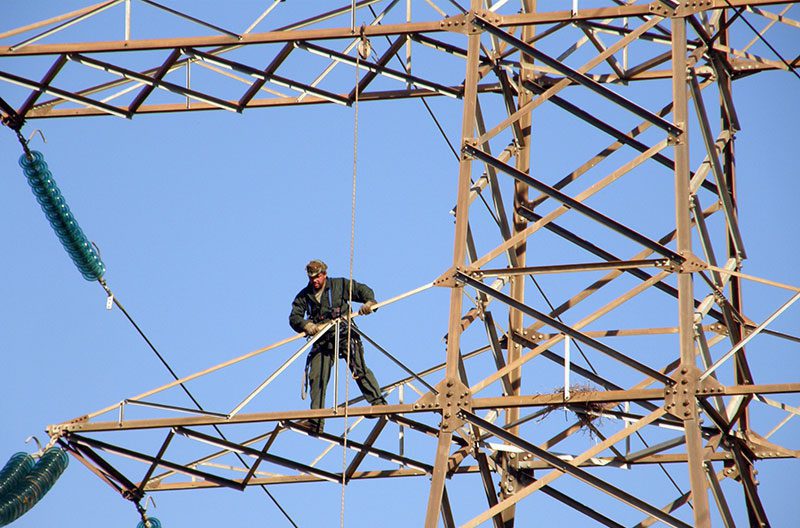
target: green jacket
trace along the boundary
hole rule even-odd
[[[317,322],[331,319],[337,308],[342,315],[345,311],[351,311],[348,304],[349,290],[349,280],[344,278],[333,278],[327,277],[320,303],[316,301],[313,288],[310,283],[295,296],[289,318],[289,323],[292,329],[299,333],[303,331],[303,327],[308,321]],[[366,285],[353,280],[352,300],[357,302],[364,303],[375,300],[373,290]]]

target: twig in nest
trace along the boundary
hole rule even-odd
[[[571,401],[577,395],[579,395],[597,392],[597,389],[587,384],[571,384],[569,390],[570,396],[570,400],[555,403],[548,405],[540,416],[537,421],[542,421],[546,418],[554,411],[558,409],[563,409],[574,414],[581,425],[581,429],[592,437],[596,435],[594,428],[590,426],[591,422],[597,421],[601,421],[601,416],[605,409],[605,405],[603,402],[591,401],[579,401],[575,402]],[[564,386],[553,390],[552,394],[564,394]]]

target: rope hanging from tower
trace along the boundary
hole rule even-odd
[[[356,206],[357,182],[358,140],[359,108],[359,72],[361,60],[366,60],[371,52],[371,44],[365,33],[366,26],[362,24],[357,49],[356,57],[354,99],[353,156],[352,182],[351,219],[350,246],[348,306],[352,306],[354,258],[355,250]],[[345,368],[346,375],[345,382],[344,417],[342,464],[342,478],[340,526],[344,528],[345,520],[345,499],[347,459],[349,405],[349,369]],[[348,312],[347,316],[347,333],[346,364],[349,368],[351,360],[351,341],[352,337],[351,316]],[[353,9],[353,33],[355,30],[355,3]],[[335,354],[338,358],[338,349]]]

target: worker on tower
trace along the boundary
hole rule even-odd
[[[327,278],[327,264],[319,260],[311,260],[306,267],[309,282],[294,298],[289,319],[290,326],[298,333],[302,332],[309,336],[317,334],[327,322],[351,314],[348,299],[350,295],[350,280],[343,278]],[[333,327],[315,343],[307,358],[306,371],[311,397],[311,409],[317,409],[325,407],[326,388],[329,380],[336,347],[336,331]],[[359,335],[352,328],[350,332],[349,368],[362,393],[370,405],[385,405],[386,403],[374,374],[365,364],[363,344]],[[363,303],[359,310],[359,315],[371,314],[376,304],[373,290],[366,285],[352,280],[352,301]],[[339,356],[347,359],[348,320],[339,325]],[[312,432],[317,434],[323,430],[323,419],[313,419],[306,422]]]

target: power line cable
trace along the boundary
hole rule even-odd
[[[104,280],[98,281],[122,313],[144,340],[173,378],[177,381],[180,379],[161,353],[159,351],[136,322],[111,291]],[[284,516],[295,528],[299,528],[298,526],[265,485],[261,484],[260,487]],[[205,412],[204,408],[184,384],[180,383],[179,385],[194,404],[200,411]],[[225,435],[217,425],[211,425],[223,440],[228,441]],[[245,468],[250,468],[239,452],[233,452]]]

